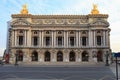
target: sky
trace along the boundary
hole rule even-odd
[[[119,27],[120,21],[120,5],[119,0],[0,0],[0,50],[2,50],[6,48],[6,44],[7,28],[7,21],[10,21],[11,19],[11,14],[19,14],[22,8],[22,5],[27,4],[28,6],[29,13],[35,15],[47,14],[51,15],[58,14],[62,14],[85,15],[90,14],[91,10],[93,6],[93,4],[97,4],[98,6],[98,8],[101,14],[108,14],[109,16],[108,20],[110,24],[109,28],[111,29],[110,36],[110,40],[111,48],[113,52],[120,52],[120,25]]]

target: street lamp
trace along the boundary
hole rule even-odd
[[[106,54],[106,62],[105,66],[109,66],[108,59],[109,55],[107,51]]]

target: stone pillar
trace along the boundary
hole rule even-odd
[[[89,47],[92,47],[93,45],[92,46],[93,42],[92,36],[92,32],[93,31],[89,30],[89,38],[88,36],[89,42]]]
[[[54,31],[52,31],[52,42],[51,40],[52,44],[52,47],[54,47]]]
[[[39,31],[39,46],[40,48],[42,44],[41,40],[42,42],[42,38],[41,35],[42,35],[41,31]]]
[[[12,40],[12,47],[15,46],[15,30],[13,30],[12,33],[11,42]],[[9,44],[8,42],[7,46]],[[8,37],[9,37],[9,36],[8,35]],[[9,40],[8,39],[8,41],[9,41]]]
[[[109,43],[109,34],[107,30],[106,33],[106,46],[110,46],[108,45]]]
[[[31,33],[31,29],[29,29],[29,31],[27,33],[27,41],[28,47],[31,47],[31,38],[32,40],[31,35],[32,37]]]
[[[66,47],[66,31],[64,31],[64,47]]]
[[[56,53],[53,49],[51,52],[51,62],[56,62]]]
[[[105,37],[105,31],[103,31],[103,45],[104,47],[106,42]]]
[[[96,45],[96,41],[95,30],[94,30],[93,34],[94,38],[93,36],[94,40],[93,38],[94,42],[94,48]]]
[[[79,50],[78,53],[78,62],[81,62],[82,58],[81,56],[81,52]]]
[[[79,55],[77,50],[75,53],[76,62],[79,62]]]
[[[25,29],[24,34],[24,46],[27,46],[27,31]]]
[[[66,41],[66,47],[68,47],[68,32],[67,30]]]
[[[42,50],[40,53],[40,62],[44,62],[44,52]]]
[[[13,31],[15,32],[15,37],[14,35],[15,41],[15,46],[19,45],[18,44],[17,34],[17,30]]]
[[[79,35],[78,37],[79,34],[77,30],[76,33],[76,46],[77,48],[79,44],[78,42],[79,40],[78,39]]]
[[[64,49],[63,56],[64,54],[64,62],[69,62],[69,53],[67,49]]]
[[[91,55],[92,51],[93,50],[89,50],[88,54],[89,56],[89,62],[93,62],[92,57],[92,53]]]
[[[81,35],[79,30],[79,47],[81,47]]]
[[[54,31],[54,47],[56,47],[56,31]]]
[[[44,31],[42,31],[42,36],[41,34],[42,38],[42,44],[41,42],[42,45],[40,46],[44,47]]]

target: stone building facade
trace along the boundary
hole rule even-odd
[[[40,63],[51,62],[49,63],[58,62],[81,62],[96,62],[105,62],[106,58],[105,56],[110,53],[110,33],[109,24],[107,20],[108,16],[107,14],[103,14],[95,13],[95,15],[93,11],[93,13],[86,15],[34,15],[26,13],[17,14],[13,14],[11,19],[13,20],[9,21],[9,26],[10,26],[8,30],[9,31],[8,44],[8,49],[10,56],[9,62],[11,63],[15,63],[15,62],[16,57],[18,61],[22,63],[29,63]]]

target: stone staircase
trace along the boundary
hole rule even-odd
[[[31,63],[27,62],[19,62],[18,64],[22,66],[104,66],[106,64],[102,62],[101,63],[87,62],[29,62]]]

